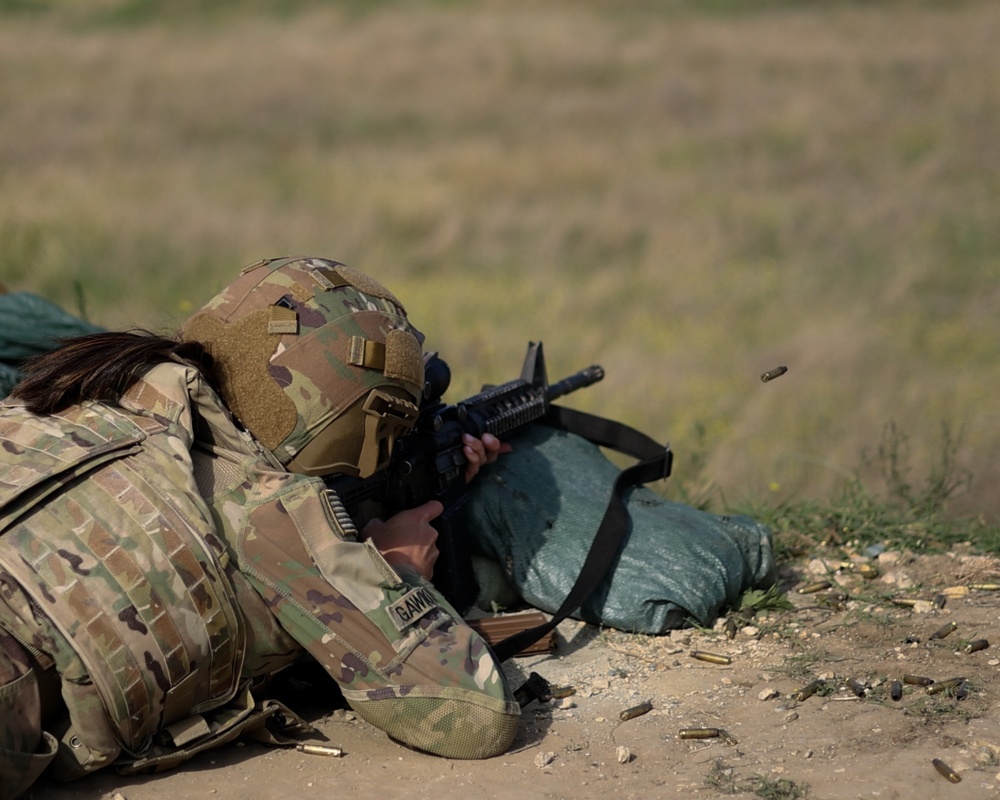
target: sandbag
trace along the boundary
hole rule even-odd
[[[482,470],[461,513],[474,550],[497,563],[508,580],[528,604],[552,614],[573,587],[605,510],[618,469],[597,446],[579,436],[536,424],[512,440],[513,451]],[[631,525],[609,573],[572,617],[630,632],[657,634],[693,623],[709,627],[728,606],[735,606],[746,590],[770,586],[776,581],[771,530],[747,516],[716,515],[668,500],[646,487],[636,487],[627,494]]]
[[[8,395],[21,377],[19,366],[24,359],[48,352],[55,348],[63,338],[99,332],[101,328],[71,315],[56,305],[34,294],[27,292],[14,292],[0,295],[0,398]]]

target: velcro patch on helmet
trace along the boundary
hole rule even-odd
[[[385,335],[385,367],[383,371],[386,377],[412,384],[417,387],[418,394],[424,387],[424,355],[416,336],[409,332],[396,328]]]
[[[337,273],[335,269],[331,267],[317,267],[312,273],[315,280],[322,286],[324,290],[330,290],[343,287],[351,284],[347,279]]]
[[[411,332],[400,329],[392,329],[386,336],[384,373],[386,377],[403,381],[411,384],[417,388],[417,396],[421,393],[424,381],[424,367],[422,349],[420,343]]]
[[[336,272],[349,284],[361,292],[394,303],[405,315],[405,310],[402,304],[395,295],[375,279],[351,267],[341,264],[336,267]]]
[[[267,329],[269,334],[298,334],[299,330],[298,314],[295,310],[279,305],[273,305],[269,307],[269,316]]]
[[[416,387],[418,394],[422,387],[424,378],[422,353],[419,341],[409,331],[394,329],[387,332],[385,344],[359,336],[352,336],[347,361],[350,365],[381,371],[387,378],[404,382]]]
[[[273,450],[291,433],[297,422],[297,409],[267,369],[279,340],[268,332],[269,309],[259,309],[233,323],[225,323],[205,313],[197,315],[185,326],[185,338],[205,344],[216,361],[223,399],[243,425],[267,448]]]

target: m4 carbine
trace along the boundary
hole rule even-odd
[[[365,480],[341,474],[327,479],[327,485],[335,492],[360,530],[371,518],[384,518],[434,499],[441,501],[445,511],[433,523],[439,534],[437,545],[440,553],[432,581],[459,612],[464,614],[475,601],[479,589],[472,568],[469,540],[464,531],[457,530],[456,513],[467,497],[463,436],[466,432],[480,439],[487,432],[501,439],[520,428],[543,417],[554,400],[603,379],[605,370],[594,364],[552,385],[548,384],[541,341],[529,343],[520,378],[499,385],[484,387],[480,393],[449,406],[441,400],[450,382],[450,368],[436,353],[427,361],[424,395],[417,421],[411,431],[396,441],[388,466]]]

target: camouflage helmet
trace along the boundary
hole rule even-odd
[[[310,475],[347,474],[366,478],[388,462],[395,439],[410,429],[417,416],[423,384],[422,334],[409,324],[402,304],[377,281],[339,262],[318,258],[283,258],[263,261],[245,268],[238,278],[185,323],[180,337],[204,344],[215,360],[222,399],[251,434],[291,471]]]

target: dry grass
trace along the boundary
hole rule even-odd
[[[918,476],[939,455],[942,419],[965,431],[957,461],[977,478],[957,509],[996,513],[1000,331],[1000,48],[1000,6],[990,0],[947,3],[887,2],[513,2],[329,4],[273,3],[229,3],[205,17],[194,2],[160,2],[143,17],[130,2],[52,3],[49,11],[27,14],[0,0],[0,281],[45,295],[108,325],[170,326],[214,293],[244,263],[293,251],[330,255],[378,274],[409,302],[411,314],[456,369],[456,394],[515,373],[527,339],[544,339],[554,378],[595,361],[606,366],[606,382],[575,397],[574,404],[615,415],[672,442],[678,454],[677,481],[713,500],[824,494],[870,450],[890,419],[909,432]],[[756,376],[782,362],[790,374],[766,386]],[[702,473],[693,472],[693,453],[706,460]]]

